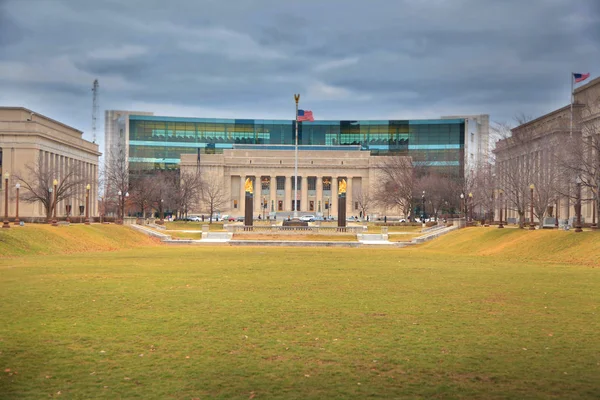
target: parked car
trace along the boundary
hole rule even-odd
[[[187,221],[196,222],[201,222],[201,217],[197,216],[188,216],[187,219]]]
[[[299,217],[299,220],[305,222],[310,222],[314,221],[315,217],[314,215],[306,215]]]
[[[236,221],[239,222],[244,222],[244,216],[240,216],[236,218]]]
[[[214,220],[217,221],[228,221],[230,216],[226,214],[222,215],[218,215],[214,217]]]
[[[316,222],[317,221],[325,221],[325,219],[321,216],[317,216],[312,220]]]
[[[359,219],[353,216],[349,216],[351,217],[347,217],[346,220],[348,222],[358,222],[359,220]]]
[[[236,221],[236,218],[232,216],[229,216],[227,220],[227,221],[232,222]]]

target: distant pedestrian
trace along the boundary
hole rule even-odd
[[[387,216],[384,216],[384,223],[387,224]]]

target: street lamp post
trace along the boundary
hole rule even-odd
[[[592,201],[592,223],[591,228],[592,230],[596,230],[597,229],[596,216],[596,201],[594,198]]]
[[[577,201],[575,206],[575,210],[577,215],[576,226],[575,232],[582,232],[581,219],[581,178],[578,176],[576,180],[577,188]]]
[[[560,199],[557,198],[555,206],[556,207],[555,214],[555,229],[558,229],[559,227],[559,211]]]
[[[503,193],[504,193],[502,189],[500,189],[499,192],[499,201],[500,219],[498,228],[504,228],[503,221]]]
[[[534,184],[530,184],[529,189],[530,187],[530,221],[529,230],[535,230],[534,218],[533,209],[534,209],[533,204],[533,197],[535,186]]]
[[[421,222],[424,226],[425,222],[425,191],[423,191],[422,194],[422,205]]]
[[[120,189],[117,194],[118,194],[119,198],[120,218],[120,220],[116,223],[123,224],[124,220],[124,214],[125,198],[129,197],[129,193],[127,192],[123,193]]]
[[[7,171],[4,175],[5,181],[4,189],[5,193],[5,212],[3,224],[2,228],[10,228],[10,226],[8,218],[8,183],[10,175]]]
[[[263,195],[262,204],[262,219],[265,220],[266,203],[266,199]]]
[[[14,223],[16,225],[20,224],[19,215],[19,197],[20,183],[18,183],[15,185],[16,191],[16,213]]]
[[[164,223],[164,200],[162,199],[160,199],[160,224],[163,225]]]
[[[118,217],[117,224],[121,224],[123,223],[122,216],[122,198],[123,194],[121,190],[120,189],[117,193],[119,201],[119,209],[118,213],[119,213]]]
[[[469,200],[469,219],[472,224],[473,220],[473,195],[471,192],[468,194]]]
[[[327,212],[327,219],[331,218],[330,217],[330,213],[331,205],[329,197],[326,198]]]
[[[57,205],[57,190],[58,180],[54,178],[53,183],[53,191],[54,195],[53,204],[53,213],[52,226],[58,226],[56,213]]]
[[[90,184],[87,184],[86,187],[86,213],[84,225],[88,225],[90,224],[89,217],[89,198],[90,188],[91,188]]]
[[[463,203],[464,203],[464,193],[461,193],[460,196],[460,214],[464,214],[465,219],[466,219],[465,206]]]

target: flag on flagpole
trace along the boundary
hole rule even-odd
[[[297,119],[297,121],[301,122],[302,121],[314,121],[314,119],[312,111],[306,110],[298,110]]]
[[[573,77],[576,83],[582,82],[583,81],[590,77],[590,73],[573,73]]]

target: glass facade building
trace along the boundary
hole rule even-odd
[[[189,118],[137,115],[129,115],[129,162],[132,170],[177,169],[179,164],[180,154],[211,154],[220,153],[225,149],[243,148],[247,147],[271,149],[294,149],[294,120],[209,119],[205,118]],[[300,122],[298,128],[300,150],[347,150],[369,151],[372,156],[397,154],[411,156],[415,163],[429,167],[450,167],[459,174],[463,172],[464,157],[465,119],[441,119],[437,120],[407,120],[331,121]]]

